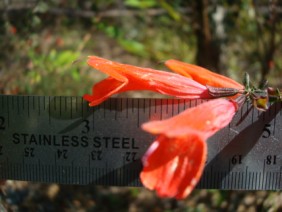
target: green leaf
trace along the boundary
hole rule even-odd
[[[244,85],[246,90],[249,90],[250,88],[250,78],[248,73],[246,71],[244,74],[243,85]]]
[[[58,68],[63,67],[70,64],[79,57],[79,53],[73,52],[75,51],[65,50],[66,51],[58,52],[56,55],[56,57],[51,57],[52,61],[49,62],[53,62],[54,66]]]
[[[139,42],[134,40],[132,40],[120,39],[122,38],[118,39],[118,43],[127,51],[134,54],[145,57],[147,56],[147,53],[145,47],[142,43]]]
[[[142,0],[144,1],[140,0],[127,0],[123,3],[127,6],[136,8],[143,9],[149,8],[157,6],[157,1],[155,0]]]
[[[181,20],[181,16],[179,12],[176,10],[169,4],[164,0],[160,0],[160,3],[161,5],[169,14],[175,21],[179,21]]]

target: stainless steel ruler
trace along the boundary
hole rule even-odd
[[[200,104],[202,100],[153,99],[112,98],[97,107],[88,107],[87,102],[83,101],[81,97],[49,96],[18,96],[0,95],[0,179],[23,180],[41,182],[53,182],[65,184],[86,184],[125,186],[141,186],[139,176],[142,166],[140,159],[155,137],[141,130],[140,125],[153,117],[160,120],[173,116],[190,107]],[[208,140],[208,158],[205,169],[197,188],[214,189],[274,190],[282,190],[282,103],[272,104],[267,112],[259,112],[246,103],[229,125]]]

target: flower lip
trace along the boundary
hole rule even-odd
[[[244,86],[237,82],[233,80],[232,79],[208,70],[202,67],[195,65],[182,62],[177,60],[172,59],[165,61],[165,65],[170,69],[175,72],[192,79],[204,85],[207,85],[215,87],[235,88],[240,90],[244,89]]]
[[[93,86],[92,90],[92,94],[86,94],[84,97],[85,100],[90,102],[89,106],[94,106],[100,103],[105,100],[111,96],[122,92],[138,90],[148,90],[158,92],[158,93],[177,97],[179,98],[196,99],[200,98],[207,99],[212,97],[208,92],[207,88],[203,85],[193,80],[180,75],[175,73],[168,72],[147,68],[143,68],[111,61],[106,59],[94,56],[90,56],[87,61],[90,66],[104,73],[109,75],[109,77]]]
[[[191,192],[198,182],[203,170],[207,155],[207,148],[205,142],[195,135],[194,139],[190,139],[191,136],[184,138],[170,138],[160,135],[157,140],[159,146],[147,156],[146,160],[147,166],[144,166],[140,176],[143,185],[149,189],[156,190],[159,197],[183,199]],[[155,141],[152,145],[154,145]]]
[[[188,134],[199,134],[200,136],[204,136],[204,138],[211,136],[214,132],[222,128],[222,126],[226,126],[231,120],[237,109],[237,102],[231,101],[224,99],[215,99],[203,103],[195,107],[190,108],[171,118],[165,120],[159,121],[153,121],[146,123],[142,125],[142,129],[153,134],[164,134],[169,137],[180,136],[184,136]],[[222,115],[224,111],[224,116]]]
[[[232,119],[236,110],[236,104],[231,101],[224,99],[215,99],[201,104],[195,107],[190,108],[179,114],[171,118],[165,120],[148,122],[142,125],[143,129],[153,134],[157,134],[158,138],[152,143],[142,160],[144,166],[140,176],[143,185],[148,188],[157,192],[160,197],[165,197],[181,199],[185,198],[193,189],[199,180],[204,168],[207,154],[207,149],[206,140],[215,133],[227,125]]]

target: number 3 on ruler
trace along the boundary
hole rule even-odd
[[[90,129],[89,124],[89,120],[83,120],[84,126],[82,132],[82,133],[86,133],[85,134],[89,132]]]
[[[0,117],[0,130],[5,130],[5,118],[1,116]]]

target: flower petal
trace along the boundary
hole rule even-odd
[[[109,75],[110,77],[97,84],[93,86],[92,95],[87,94],[84,96],[85,100],[90,101],[90,107],[98,104],[110,97],[111,95],[122,92],[134,90],[148,90],[158,92],[162,94],[169,95],[181,98],[195,99],[198,98],[211,98],[206,87],[192,80],[177,74],[163,71],[156,70],[148,68],[142,68],[130,65],[123,64],[115,62],[94,56],[90,56],[87,62],[91,66],[96,69]]]
[[[199,180],[203,170],[207,154],[206,139],[228,124],[232,119],[236,110],[236,104],[231,101],[223,99],[216,99],[204,103],[193,108],[188,109],[178,115],[163,121],[153,121],[142,125],[142,129],[154,134],[159,134],[158,138],[149,148],[143,157],[142,161],[144,167],[140,175],[143,185],[152,190],[156,190],[157,194],[162,197],[174,197],[179,199],[184,198],[189,194],[196,185]]]
[[[206,161],[207,151],[206,143],[196,134],[191,134],[185,137],[168,138],[162,135],[153,143],[149,149],[153,146],[158,146],[148,155],[143,157],[143,161],[144,167],[140,175],[140,178],[144,186],[152,190],[156,190],[158,195],[161,197],[167,197],[171,198],[175,197],[179,199],[185,198],[193,189],[196,185],[200,178]]]
[[[176,60],[170,59],[172,60],[167,60],[165,63],[166,66],[175,72],[192,79],[204,85],[209,85],[215,87],[222,87],[231,88],[242,89],[245,87],[244,86],[237,82],[229,78],[219,74],[210,71],[202,67],[186,63]]]
[[[92,89],[92,95],[86,94],[82,97],[87,101],[90,102],[89,106],[93,106],[97,105],[101,103],[107,99],[112,95],[114,94],[122,91],[122,87],[123,89],[127,83],[128,82],[117,81],[115,78],[109,77],[94,85]]]
[[[225,99],[215,99],[203,103],[195,107],[188,109],[177,115],[171,118],[165,120],[159,121],[153,121],[143,124],[142,127],[144,130],[149,132],[153,134],[164,134],[169,137],[184,136],[191,132],[198,131],[207,137],[211,136],[213,134],[220,129],[226,126],[232,119],[237,109],[236,103],[229,101]]]

